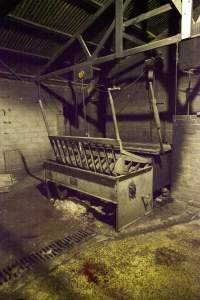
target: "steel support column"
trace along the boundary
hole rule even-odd
[[[116,57],[121,57],[123,52],[123,0],[119,0],[115,2],[115,45]]]

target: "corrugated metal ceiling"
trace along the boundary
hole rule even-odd
[[[10,13],[15,16],[61,31],[70,35],[72,35],[82,27],[92,14],[104,4],[108,1],[106,0],[91,0],[98,4],[91,9],[90,9],[82,4],[86,1],[70,0],[22,0]],[[4,47],[39,54],[48,57],[52,57],[55,52],[65,44],[67,39],[60,38],[52,34],[43,32],[36,29],[31,29],[11,21],[5,19],[0,25],[0,47]],[[131,18],[160,6],[170,2],[166,0],[133,0],[130,4],[125,15],[126,18]],[[169,18],[170,13],[165,13],[152,18],[145,22],[145,26],[141,22],[141,28],[151,31],[155,35],[156,35],[163,31],[169,24],[170,19]],[[105,29],[113,19],[114,8],[113,6],[112,16],[99,27],[94,25],[91,29],[95,34],[88,34],[89,38],[98,43],[105,31]],[[195,4],[200,0],[194,0]]]
[[[55,0],[23,0],[16,8],[12,13],[17,16],[33,21],[37,23],[41,24],[72,34],[74,34],[83,24],[87,20],[90,15],[88,12],[81,8],[76,4],[71,1]]]

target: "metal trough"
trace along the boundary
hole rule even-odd
[[[39,101],[44,120],[46,125],[49,137],[56,159],[55,161],[48,161],[44,163],[46,187],[49,181],[78,191],[98,198],[104,201],[113,203],[115,206],[115,226],[118,231],[127,226],[149,211],[152,207],[153,171],[151,163],[151,159],[137,155],[124,150],[120,137],[117,122],[113,98],[111,91],[119,88],[108,88],[108,93],[112,114],[116,137],[117,139],[84,137],[66,136],[50,136],[49,129],[43,106],[41,101]]]
[[[125,151],[120,151],[118,140],[112,139],[80,137],[63,136],[49,136],[50,141],[55,155],[56,161],[48,161],[44,163],[46,184],[50,181],[58,185],[62,185],[66,187],[98,198],[104,201],[114,203],[116,207],[115,214],[115,226],[118,231],[124,228],[149,211],[152,207],[153,170],[148,160]]]

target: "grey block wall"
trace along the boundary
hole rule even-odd
[[[174,117],[173,128],[173,132],[172,173],[172,193],[175,199],[189,203],[200,207],[200,118],[194,115],[182,116],[181,115]]]
[[[51,150],[45,126],[42,117],[38,102],[37,88],[33,83],[14,81],[2,80],[0,82],[0,173],[9,172],[15,173],[18,177],[26,173],[26,167],[30,172],[39,169],[42,165],[45,159],[51,155]],[[58,131],[57,117],[59,108],[59,103],[55,103],[55,99],[50,101],[48,94],[42,94],[43,101],[50,126],[51,133],[57,135]]]
[[[10,172],[14,173],[18,177],[24,176],[27,172],[27,168],[31,172],[41,169],[43,163],[47,158],[52,157],[53,153],[49,142],[47,133],[38,102],[38,90],[36,84],[29,82],[23,82],[12,80],[1,79],[0,82],[0,173]],[[83,117],[79,116],[77,126],[74,123],[74,103],[73,94],[70,87],[66,84],[67,86],[49,85],[41,89],[41,93],[40,98],[42,99],[50,129],[50,135],[84,135]],[[96,125],[97,113],[96,105],[89,103],[87,107],[87,112],[93,122],[89,126],[90,136],[100,136]],[[76,98],[80,106],[82,100],[81,95]]]

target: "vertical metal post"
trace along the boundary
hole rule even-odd
[[[159,114],[158,110],[157,105],[156,99],[154,93],[153,85],[152,81],[149,81],[149,86],[151,94],[151,101],[154,117],[158,133],[159,141],[160,145],[161,153],[163,152],[163,143],[162,139],[161,126]]]
[[[121,57],[123,52],[123,0],[118,0],[116,1],[115,2],[115,45],[116,57]]]
[[[185,39],[191,37],[192,29],[192,14],[193,4],[193,0],[182,0],[182,11],[181,28],[181,39]]]
[[[115,108],[113,99],[112,95],[111,90],[112,89],[108,88],[108,92],[109,98],[111,109],[112,115],[115,131],[116,139],[118,140],[120,149],[120,152],[124,151],[123,150],[122,142],[120,137],[117,121]]]
[[[38,100],[40,107],[43,118],[46,128],[48,136],[50,136],[50,131],[48,123],[45,112],[42,101],[41,99]]]

